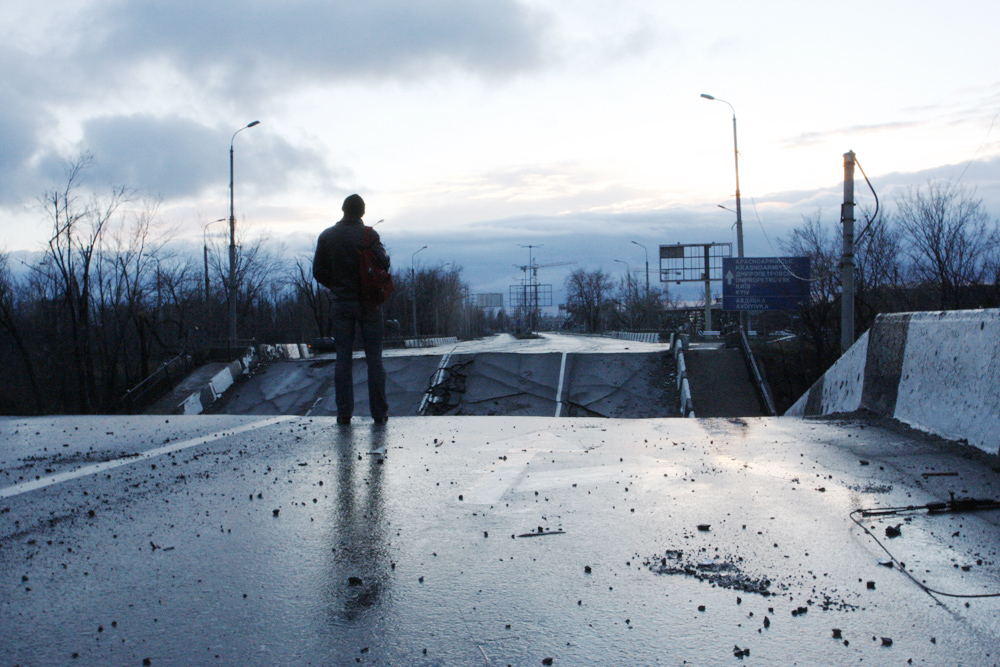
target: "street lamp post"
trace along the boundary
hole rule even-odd
[[[222,218],[210,222],[206,224],[203,230],[203,250],[204,268],[205,306],[206,320],[208,315],[208,306],[210,298],[210,283],[208,265],[207,232],[208,227],[212,224],[220,222],[225,222],[227,218]],[[208,328],[206,321],[206,332]]]
[[[230,347],[235,346],[237,333],[236,316],[236,256],[235,233],[234,198],[233,159],[233,148],[235,137],[241,131],[258,125],[260,121],[255,120],[234,133],[231,140],[230,155],[230,214],[229,218],[230,226],[229,267],[229,288],[228,292],[229,302],[229,335]]]
[[[736,186],[736,204],[738,257],[744,257],[744,251],[743,234],[741,212],[741,200],[739,182],[738,159],[737,130],[737,126],[735,110],[731,104],[726,101],[707,94],[701,94],[701,97],[709,100],[722,102],[730,106],[733,114],[734,151]]]
[[[633,240],[632,243],[640,247],[644,250],[645,256],[646,283],[646,292],[647,298],[649,295],[649,273],[648,252],[645,246]]]
[[[415,277],[415,268],[414,261],[415,255],[428,247],[426,244],[411,255],[411,277],[412,299],[413,331],[413,336],[417,337],[417,312],[416,303],[417,293]]]
[[[440,320],[439,316],[441,296],[440,292],[441,290],[435,284],[434,305],[434,331],[436,336],[441,336],[442,334],[440,327]],[[453,263],[447,262],[441,265],[442,270]],[[447,280],[447,274],[442,276],[442,281]]]
[[[736,115],[734,107],[728,102],[710,95],[702,93],[701,97],[709,100],[722,102],[730,106],[733,114],[734,153],[736,185],[736,223],[737,235],[738,257],[743,259],[744,255],[744,247],[743,232],[741,212],[741,201],[739,181],[738,160],[737,127]],[[747,328],[746,323],[746,313],[742,311],[739,314],[739,319],[740,329],[745,332]]]
[[[625,260],[614,259],[615,262],[624,264],[626,267],[626,291],[627,299],[631,300],[632,296],[631,283],[631,271],[630,266]],[[632,316],[630,304],[626,303],[626,309],[629,315],[629,325],[631,328],[632,322]]]

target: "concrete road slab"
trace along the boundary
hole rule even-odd
[[[0,439],[6,444],[0,490],[0,663],[32,665],[326,665],[331,664],[468,665],[897,664],[995,665],[1000,654],[1000,601],[995,597],[952,598],[920,587],[961,595],[1000,594],[996,510],[936,515],[915,511],[851,519],[855,509],[903,507],[964,496],[992,497],[1000,486],[997,458],[885,424],[853,420],[742,419],[638,420],[457,417],[392,419],[385,428],[361,420],[346,429],[322,417],[150,417],[0,419]],[[900,536],[888,538],[884,529],[899,525]]]
[[[337,412],[334,388],[334,360],[331,356],[308,360],[288,360],[271,362],[261,367],[246,381],[236,385],[211,408],[211,412],[230,414],[335,416]],[[392,414],[415,415],[428,385],[441,359],[440,355],[425,354],[385,357],[383,361],[387,376],[386,393]],[[353,369],[354,389],[354,415],[370,416],[368,401],[367,366],[362,356],[355,356]]]

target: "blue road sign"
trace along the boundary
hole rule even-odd
[[[730,311],[794,310],[809,302],[810,261],[808,257],[777,258],[745,257],[723,259],[723,310]]]

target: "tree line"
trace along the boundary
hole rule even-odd
[[[870,327],[879,313],[1000,307],[1000,230],[975,192],[956,184],[937,180],[922,187],[911,187],[887,209],[860,210],[855,243],[855,338]],[[839,219],[823,222],[821,211],[803,218],[803,222],[778,244],[788,256],[805,256],[811,259],[810,303],[796,314],[795,326],[808,340],[817,365],[826,368],[839,356],[840,333],[842,228]]]
[[[177,230],[158,219],[158,201],[122,187],[92,193],[81,187],[81,176],[92,160],[86,155],[70,165],[65,185],[44,193],[36,203],[49,238],[35,260],[14,270],[10,253],[0,251],[0,353],[5,361],[0,367],[0,414],[113,413],[124,411],[124,394],[173,358],[228,350],[229,274],[228,241],[204,234],[204,247],[195,252],[178,240]],[[281,246],[243,223],[237,225],[236,301],[238,344],[304,342],[331,335],[329,294],[312,279],[311,256],[288,260]],[[422,336],[471,336],[505,326],[502,314],[488,314],[473,305],[459,265],[453,264],[393,272],[397,291],[385,306],[388,339],[416,333]]]
[[[674,316],[670,311],[677,305],[671,298],[666,287],[640,285],[633,275],[627,274],[616,282],[611,274],[601,269],[578,268],[565,278],[567,326],[575,330],[587,333],[599,333],[611,330],[660,330],[675,326]]]

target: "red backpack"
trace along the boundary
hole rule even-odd
[[[371,227],[365,226],[362,244],[359,250],[360,255],[359,266],[360,273],[359,277],[360,297],[361,302],[372,305],[381,305],[392,295],[394,288],[392,277],[388,270],[382,268],[377,257],[372,249]]]

